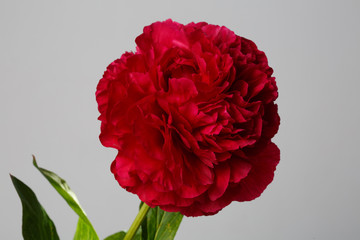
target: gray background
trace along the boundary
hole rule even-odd
[[[67,180],[87,212],[101,238],[128,227],[137,213],[138,198],[120,188],[110,172],[110,165],[116,154],[115,150],[102,147],[98,139],[100,125],[94,92],[97,84],[108,64],[125,52],[135,49],[134,38],[141,33],[143,27],[155,21],[169,18],[182,23],[203,21],[226,26],[239,35],[252,39],[268,56],[270,65],[274,68],[280,94],[278,101],[281,118],[280,131],[274,140],[281,149],[281,159],[273,182],[259,199],[245,203],[233,203],[218,214],[211,217],[184,218],[176,239],[245,239],[249,240],[272,239],[358,239],[360,234],[360,198],[359,109],[360,1],[266,1],[208,1],[181,0],[175,1],[47,1],[2,0],[0,4],[0,172],[0,239],[21,239],[21,204],[8,175],[12,173],[31,187],[55,223],[61,239],[72,239],[77,220],[76,216],[32,165],[31,154],[35,154],[40,166],[54,171]]]

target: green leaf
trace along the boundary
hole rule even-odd
[[[111,235],[104,239],[105,240],[123,240],[126,234],[126,232],[125,231],[121,231]],[[139,229],[135,235],[133,239],[134,240],[142,240],[141,235],[141,230]]]
[[[125,237],[126,233],[127,232],[122,231],[120,232],[118,232],[109,236],[104,239],[105,240],[121,240]]]
[[[164,212],[161,218],[161,220],[155,235],[155,240],[170,240],[174,239],[175,236],[183,217],[183,215],[178,212]],[[159,209],[159,211],[164,211],[160,209]]]
[[[24,240],[59,240],[55,226],[53,222],[49,217],[43,207],[42,207],[33,191],[25,184],[14,176],[10,175],[11,179],[20,198],[22,203],[23,212],[22,221],[22,232]]]
[[[83,218],[79,218],[77,225],[77,227],[73,240],[97,240],[99,239],[95,232],[95,234],[94,235],[94,231],[91,227],[91,226],[86,223],[81,219]]]
[[[157,229],[160,227],[163,217],[165,213],[166,212],[162,210],[158,207],[154,210],[156,210],[156,219]]]
[[[142,223],[141,227],[142,231],[142,236],[143,240],[153,240],[155,236],[156,232],[157,229],[159,225],[157,222],[158,222],[158,218],[160,218],[160,214],[158,214],[158,207],[154,208],[151,208],[148,212],[146,217]],[[160,219],[159,222],[160,224]]]
[[[149,210],[145,219],[142,223],[141,227],[142,231],[142,240],[172,240],[175,236],[183,217],[183,215],[177,212],[168,212],[161,210],[158,206]],[[140,203],[140,208],[142,205]]]
[[[81,239],[98,240],[99,238],[96,232],[88,218],[85,212],[82,208],[74,192],[70,188],[64,179],[61,178],[56,174],[48,170],[42,168],[37,165],[35,157],[33,155],[33,164],[42,174],[50,183],[55,189],[64,199],[68,204],[76,213],[79,217],[79,220],[74,238],[74,240],[80,239],[82,238],[75,238],[78,236],[89,236]]]

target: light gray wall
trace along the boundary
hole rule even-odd
[[[12,173],[31,187],[56,224],[61,239],[72,239],[77,217],[31,164],[31,153],[36,155],[40,166],[54,171],[67,180],[87,212],[99,234],[102,238],[121,229],[127,229],[135,216],[138,204],[137,197],[120,188],[109,171],[110,165],[116,154],[115,150],[102,147],[98,141],[99,125],[97,107],[94,94],[97,83],[108,64],[124,52],[135,49],[134,38],[141,33],[143,27],[155,21],[171,18],[182,23],[203,21],[228,27],[239,35],[252,39],[268,56],[270,65],[274,68],[280,95],[278,101],[281,119],[280,131],[274,140],[281,149],[281,159],[274,181],[259,199],[246,203],[234,203],[213,217],[185,218],[178,233],[177,239],[244,239],[249,240],[358,239],[360,232],[360,196],[359,111],[360,1],[331,1],[279,1],[239,1],[181,0],[175,1],[50,1],[1,0],[0,5],[0,193],[0,239],[21,239],[21,205],[7,173]]]

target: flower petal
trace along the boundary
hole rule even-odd
[[[217,200],[225,191],[229,183],[230,175],[230,169],[228,165],[229,164],[222,164],[220,165],[215,167],[215,180],[213,185],[209,188],[208,193],[210,200],[213,201]]]

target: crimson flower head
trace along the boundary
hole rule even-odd
[[[118,153],[111,166],[111,170],[119,184],[128,191],[137,194],[140,199],[151,207],[157,206],[166,211],[177,211],[187,216],[213,215],[233,201],[249,201],[258,197],[273,179],[275,170],[280,158],[280,151],[271,140],[278,130],[280,121],[275,101],[278,95],[276,83],[264,52],[260,51],[252,41],[236,35],[227,28],[201,22],[184,25],[170,20],[162,22],[156,22],[144,28],[143,33],[136,38],[137,47],[135,52],[127,52],[109,65],[97,87],[96,97],[100,114],[101,128],[100,141],[105,146],[117,149]]]

